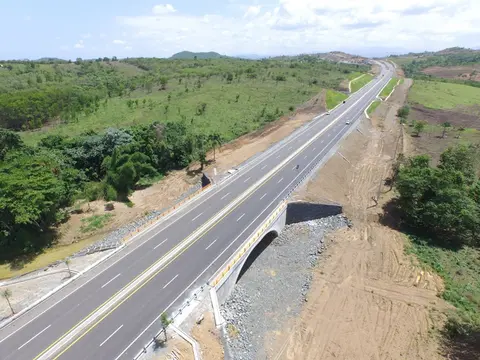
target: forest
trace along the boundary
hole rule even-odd
[[[258,61],[234,59],[176,60],[145,58],[118,60],[114,57],[70,62],[56,59],[43,59],[39,61],[0,61],[0,260],[10,260],[23,255],[36,253],[55,242],[55,227],[69,218],[69,208],[79,199],[129,202],[128,195],[138,187],[150,184],[174,169],[180,169],[197,160],[203,168],[209,150],[246,133],[257,129],[293,111],[299,105],[326,88],[339,90],[341,82],[357,73],[368,72],[368,67],[326,62],[313,57],[303,57],[297,60],[264,60]]]

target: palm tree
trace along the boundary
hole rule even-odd
[[[67,259],[64,260],[65,264],[67,267],[69,273],[69,277],[73,276],[72,275],[70,267],[71,260],[67,258]]]
[[[167,328],[172,322],[168,317],[166,313],[165,312],[161,314],[161,321],[162,327],[164,334],[165,338],[165,342],[167,342],[167,334],[166,330]]]
[[[215,132],[211,134],[210,134],[208,138],[209,142],[212,144],[214,152],[214,163],[216,159],[216,148],[217,146],[221,146],[223,142],[223,138],[222,137],[219,133]]]
[[[450,126],[452,125],[448,122],[444,122],[442,125],[443,129],[442,138],[445,138],[446,134],[447,127],[448,128],[452,127]]]
[[[11,310],[12,314],[15,314],[15,312],[10,302],[10,299],[12,295],[11,289],[10,291],[7,287],[6,289],[2,291],[2,298],[3,296],[6,300]]]

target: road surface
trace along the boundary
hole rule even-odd
[[[362,115],[366,108],[392,76],[393,66],[384,63],[381,75],[351,96],[348,100],[327,115],[322,116],[310,123],[294,137],[266,155],[255,160],[253,164],[242,169],[228,180],[192,201],[187,207],[138,239],[134,243],[79,279],[75,281],[35,308],[0,330],[0,360],[40,359],[42,354],[59,339],[90,314],[215,215],[314,137],[318,137],[267,179],[247,197],[204,232],[180,254],[121,302],[111,311],[97,321],[53,358],[74,360],[85,359],[132,359],[160,328],[159,314],[172,311],[186,299],[191,291],[205,283],[235,251],[240,244],[255,230],[301,178],[323,158],[327,155]]]

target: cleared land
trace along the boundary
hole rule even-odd
[[[359,78],[351,83],[351,91],[352,93],[357,91],[368,83],[373,79],[373,76],[369,74],[365,74],[365,75]]]
[[[409,117],[410,120],[424,120],[433,125],[448,122],[455,128],[463,129],[467,128],[480,129],[480,88],[464,85],[447,83],[416,80],[409,94],[408,99],[412,107],[411,113]]]
[[[404,252],[406,239],[404,235],[378,223],[382,205],[394,194],[384,183],[396,154],[403,148],[401,129],[394,115],[404,100],[409,83],[397,87],[390,102],[381,104],[373,114],[371,122],[364,121],[361,126],[362,134],[354,132],[343,142],[339,150],[350,163],[337,154],[328,161],[317,178],[309,183],[306,189],[296,198],[319,202],[332,201],[345,204],[344,211],[354,222],[353,228],[339,231],[329,236],[326,257],[320,261],[301,316],[293,320],[282,333],[272,334],[277,340],[271,350],[269,358],[277,360],[357,359],[361,360],[382,359],[419,359],[428,360],[439,359],[439,345],[435,336],[437,329],[442,326],[444,317],[441,312],[448,307],[437,295],[444,289],[441,279],[430,271],[424,269]],[[376,197],[380,203],[376,206],[371,197]]]
[[[480,81],[480,64],[473,64],[471,65],[457,66],[453,66],[443,67],[437,66],[427,67],[421,71],[426,74],[437,77],[451,79],[467,80],[476,81]]]

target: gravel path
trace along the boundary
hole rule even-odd
[[[227,338],[227,351],[232,359],[242,360],[267,359],[266,353],[264,349],[265,335],[270,332],[281,329],[287,320],[299,314],[312,280],[312,274],[310,270],[316,263],[325,246],[323,242],[324,234],[349,225],[349,221],[342,215],[330,217],[286,226],[281,234],[264,250],[259,255],[238,282],[231,296],[220,309],[227,323],[227,333],[234,334]]]

